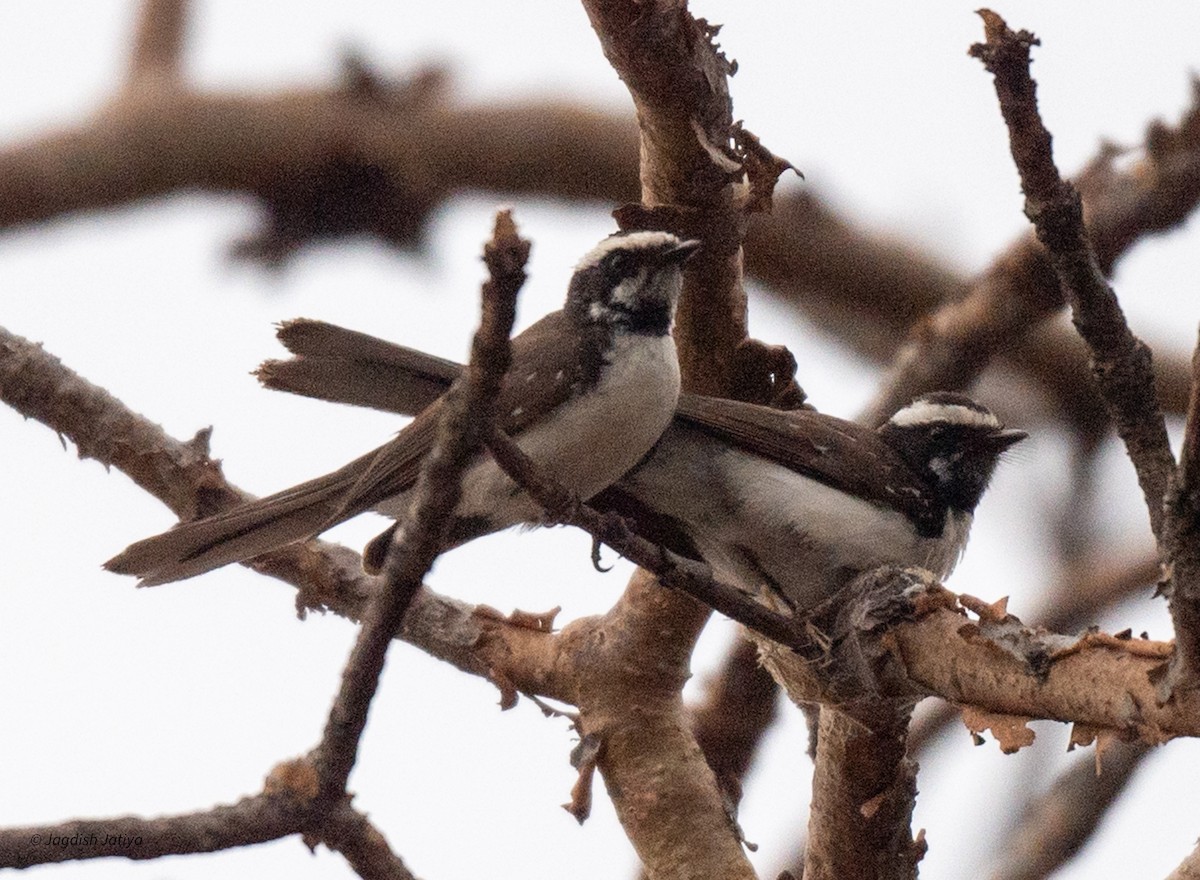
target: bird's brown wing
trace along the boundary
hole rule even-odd
[[[676,419],[700,429],[735,446],[781,464],[820,481],[850,489],[875,503],[920,516],[931,515],[912,472],[897,456],[879,448],[876,432],[857,424],[803,410],[783,411],[723,399],[681,394]],[[380,376],[380,385],[414,389],[413,394],[442,380],[448,388],[452,371],[461,371],[461,366],[409,348],[323,323],[318,330],[327,342],[320,353],[342,358],[344,367],[352,370],[355,363],[368,364],[372,374]],[[317,372],[284,389],[348,403],[361,402],[355,391],[338,393],[336,385],[322,382]],[[413,411],[399,394],[378,403],[362,400],[363,405],[407,414]],[[299,377],[309,370],[304,357],[286,363]],[[603,507],[613,489],[592,499]],[[839,456],[827,454],[836,434]],[[296,321],[283,325],[306,325],[320,322]],[[853,470],[849,467],[854,449],[858,449]],[[292,351],[299,351],[289,342],[285,342]]]
[[[436,399],[391,441],[331,473],[205,519],[183,523],[161,534],[135,543],[104,565],[111,571],[139,576],[144,586],[188,578],[234,561],[242,561],[282,545],[307,538],[411,488],[435,439],[442,403]],[[574,346],[562,344],[565,316],[554,312],[513,339],[513,360],[498,399],[498,421],[509,433],[516,434],[580,390],[584,381],[580,355]],[[384,349],[376,349],[386,362],[391,355]]]
[[[825,484],[854,494],[877,505],[901,511],[919,520],[936,515],[918,475],[870,428],[808,410],[779,410],[755,404],[681,393],[676,416],[677,421],[693,426],[734,446],[772,461]]]

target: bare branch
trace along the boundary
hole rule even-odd
[[[134,860],[154,859],[165,855],[210,852],[270,841],[295,833],[303,827],[308,810],[293,799],[259,794],[231,805],[219,806],[200,812],[151,819],[129,816],[100,819],[79,819],[55,825],[0,829],[0,867],[13,868],[94,858],[119,857]]]
[[[1062,292],[1044,251],[1032,233],[1011,244],[981,276],[969,282],[894,243],[862,235],[815,204],[798,216],[808,233],[807,250],[786,239],[786,229],[748,237],[748,269],[770,283],[860,351],[879,360],[893,356],[897,339],[916,326],[863,420],[876,425],[915,396],[932,390],[966,388],[997,355],[1005,365],[1032,376],[1053,395],[1059,410],[1093,434],[1100,426],[1091,383],[1081,383],[1080,344],[1058,326],[1031,329],[1063,306]],[[1108,274],[1131,246],[1146,236],[1176,226],[1194,210],[1200,197],[1200,83],[1196,84],[1193,102],[1175,127],[1156,122],[1147,133],[1144,158],[1121,171],[1114,167],[1116,151],[1106,146],[1078,175],[1075,182],[1083,199],[1087,229],[1102,269]],[[1159,387],[1165,403],[1178,413],[1186,396],[1186,373],[1175,360],[1161,356]],[[788,274],[773,269],[775,260],[796,264]],[[757,223],[773,231],[774,219]],[[864,304],[871,322],[862,321]]]
[[[739,637],[730,648],[722,664],[707,682],[703,701],[693,709],[693,731],[709,765],[726,788],[742,781],[749,770],[761,740],[776,719],[779,689],[774,680],[759,662],[757,649],[752,641]]]
[[[345,857],[351,868],[364,880],[414,880],[414,876],[390,847],[379,829],[363,814],[355,810],[346,802],[338,804],[322,821],[318,838],[331,849],[338,852]]]
[[[1166,514],[1162,552],[1168,563],[1167,591],[1176,632],[1178,656],[1167,685],[1168,693],[1182,681],[1194,688],[1200,688],[1200,342],[1193,357],[1193,377],[1179,467],[1172,475],[1165,501]]]
[[[788,646],[800,647],[810,643],[790,618],[769,609],[739,589],[716,580],[707,566],[655,545],[632,531],[622,518],[614,514],[601,514],[579,501],[563,488],[542,475],[524,452],[499,429],[495,428],[487,440],[489,449],[502,469],[545,509],[549,518],[556,523],[581,528],[639,566],[656,574],[664,585],[686,594],[775,641]]]
[[[135,32],[125,87],[127,93],[142,87],[160,85],[175,85],[181,74],[180,67],[189,9],[189,0],[142,0]]]
[[[1170,643],[1120,639],[1098,634],[1070,638],[1027,629],[1012,617],[999,632],[989,634],[990,626],[965,626],[962,614],[943,608],[913,623],[900,623],[892,632],[908,678],[926,689],[955,702],[1009,715],[1079,722],[1093,727],[1109,729],[1153,743],[1170,736],[1200,734],[1200,701],[1190,699],[1166,706],[1159,705],[1153,682],[1163,673],[1170,653]],[[997,651],[997,643],[1025,642],[1016,655]]]
[[[709,877],[756,880],[742,850],[740,832],[692,735],[679,692],[688,677],[693,643],[709,617],[708,608],[661,587],[645,570],[639,570],[616,605],[603,617],[570,623],[560,634],[578,674],[579,735],[599,738],[597,763],[620,820],[650,876],[660,880],[695,880]]]
[[[1056,869],[1070,860],[1089,841],[1110,807],[1125,789],[1143,760],[1152,751],[1147,745],[1113,742],[1104,747],[1102,754],[1080,756],[1052,785],[1025,810],[1016,829],[1004,836],[1004,845],[996,847],[992,862],[998,866],[991,875],[991,880],[1037,880],[1050,876]]]
[[[856,706],[853,710],[821,706],[808,834],[803,877],[813,880],[853,877],[868,880],[913,880],[917,875],[917,865],[926,850],[922,835],[914,840],[911,833],[911,815],[915,804],[917,764],[904,755],[912,703],[881,702]]]
[[[434,447],[421,467],[410,510],[387,553],[383,572],[384,586],[369,605],[314,760],[320,780],[322,798],[329,802],[343,797],[388,649],[422,580],[443,547],[447,523],[461,496],[461,477],[490,428],[501,384],[511,359],[509,336],[515,316],[516,297],[525,279],[524,266],[529,254],[529,243],[518,236],[508,211],[497,213],[493,239],[485,249],[485,259],[492,277],[483,285],[481,326],[474,339],[467,375],[448,392]]]
[[[1163,501],[1174,463],[1156,393],[1149,349],[1131,333],[1112,288],[1106,283],[1083,223],[1082,203],[1077,191],[1060,177],[1051,153],[1051,138],[1038,113],[1035,85],[1029,73],[1029,52],[1036,39],[1027,32],[1013,33],[997,14],[981,9],[988,43],[973,46],[970,53],[980,58],[993,75],[1001,110],[1010,133],[1010,145],[1026,197],[1026,209],[1072,309],[1074,324],[1091,349],[1094,375],[1136,470],[1156,538],[1162,535]]]
[[[1158,700],[1156,686],[1171,655],[1171,644],[1088,631],[1078,636],[1059,635],[1027,626],[997,603],[993,606],[947,592],[919,570],[884,568],[863,575],[829,602],[830,617],[815,619],[831,649],[821,661],[764,644],[764,659],[793,701],[840,705],[870,698],[910,699],[930,694],[992,714],[1075,722],[1154,744],[1171,737],[1200,735],[1200,694],[1179,694],[1167,705]]]
[[[106,208],[189,189],[252,194],[264,203],[271,225],[241,250],[245,255],[278,261],[313,238],[369,232],[398,247],[418,244],[431,209],[463,188],[498,192],[550,192],[566,198],[636,197],[636,133],[629,121],[559,103],[462,106],[447,99],[445,79],[439,72],[419,71],[406,81],[377,80],[369,95],[353,87],[297,90],[248,96],[172,89],[117,101],[78,128],[58,131],[0,150],[0,228],[76,212]],[[512,151],[502,162],[493,154],[496,143]],[[572,155],[572,162],[545,161],[550,156]]]
[[[736,68],[714,44],[716,29],[692,17],[685,4],[664,0],[636,4],[625,0],[584,0],[584,5],[607,59],[628,87],[638,112],[641,147],[641,201],[650,208],[666,208],[657,216],[685,228],[688,235],[702,238],[704,247],[685,269],[685,288],[676,313],[676,335],[685,390],[718,395],[727,393],[732,381],[734,350],[746,336],[745,296],[741,275],[742,206],[735,203],[733,182],[743,177],[743,161],[728,149],[733,135],[732,107],[726,79]]]
[[[340,802],[327,812],[317,809],[316,778],[311,766],[302,761],[278,766],[268,778],[264,792],[230,805],[221,805],[199,812],[149,819],[133,816],[74,820],[60,824],[0,830],[0,868],[23,868],[41,864],[109,857],[143,860],[172,855],[206,853],[266,842],[302,832],[311,847],[321,842],[344,855],[357,873],[366,880],[412,880],[412,875],[373,825],[346,802]]]
[[[1200,880],[1200,845],[1168,876],[1167,880]]]

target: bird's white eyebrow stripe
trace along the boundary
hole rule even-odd
[[[636,248],[666,247],[682,243],[678,237],[670,233],[659,231],[641,231],[625,234],[615,234],[601,241],[581,258],[574,271],[595,267],[610,252],[619,248]]]
[[[918,401],[901,409],[889,419],[890,423],[899,427],[923,425],[938,423],[995,429],[1000,429],[1001,425],[998,420],[992,413],[957,404],[934,403],[927,401]]]

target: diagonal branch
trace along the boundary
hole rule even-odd
[[[142,861],[164,856],[206,853],[267,842],[302,833],[312,847],[319,842],[342,854],[364,880],[414,880],[412,875],[370,820],[343,801],[327,812],[316,808],[314,778],[304,765],[292,765],[287,772],[273,771],[262,793],[203,811],[149,819],[133,816],[73,820],[53,825],[0,829],[0,868],[24,868],[36,865],[115,857]]]
[[[1012,833],[1004,835],[1003,844],[996,848],[990,880],[1019,880],[1047,877],[1072,858],[1092,837],[1098,826],[1152,750],[1146,745],[1115,742],[1104,748],[1103,755],[1082,755],[1054,781],[1050,788],[1028,806]]]
[[[1010,136],[1010,146],[1026,197],[1025,209],[1046,252],[1072,310],[1075,326],[1091,350],[1093,373],[1136,470],[1155,536],[1162,538],[1163,501],[1174,464],[1155,388],[1149,349],[1131,333],[1113,289],[1107,284],[1083,223],[1082,203],[1077,191],[1059,175],[1051,154],[1051,138],[1038,113],[1035,84],[1029,73],[1030,49],[1038,41],[1025,30],[1014,34],[997,14],[981,9],[987,42],[973,45],[970,53],[980,58],[994,76],[997,95]]]
[[[525,453],[498,428],[494,428],[487,440],[488,448],[505,473],[527,491],[544,509],[555,524],[576,526],[591,534],[595,540],[607,544],[629,560],[655,574],[662,584],[684,593],[778,643],[798,649],[811,645],[809,638],[790,618],[769,609],[741,590],[716,580],[708,567],[650,542],[636,534],[621,517],[614,514],[602,514],[580,502],[567,491],[540,473]]]
[[[226,482],[218,462],[208,457],[207,429],[187,444],[167,436],[160,427],[132,411],[105,390],[85,380],[42,347],[0,328],[0,399],[26,417],[37,420],[76,445],[80,456],[123,471],[140,487],[163,502],[183,520],[225,510],[253,497]],[[555,671],[556,636],[505,619],[495,614],[425,589],[419,591],[398,637],[465,672],[565,701],[570,688]],[[369,599],[378,590],[378,579],[363,574],[360,555],[343,546],[317,539],[286,546],[243,563],[249,568],[297,587],[297,606],[302,610],[329,610],[351,620],[359,621]]]
[[[489,429],[504,374],[510,363],[509,336],[515,316],[516,296],[525,279],[524,267],[530,244],[518,236],[508,211],[498,212],[492,240],[485,249],[485,259],[492,277],[484,286],[481,326],[476,333],[467,375],[449,391],[434,447],[422,467],[410,510],[386,555],[382,588],[369,606],[321,740],[314,756],[322,800],[333,801],[342,798],[384,664],[386,652],[429,568],[442,549],[448,522],[461,496],[461,478]]]

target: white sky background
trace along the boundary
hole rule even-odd
[[[139,591],[98,565],[130,542],[170,526],[170,513],[121,475],[77,459],[45,428],[0,407],[1,448],[0,825],[197,810],[257,791],[271,766],[316,744],[355,630],[334,616],[295,620],[292,589],[234,566],[181,585]],[[181,439],[214,424],[213,448],[233,483],[262,494],[328,470],[388,438],[398,420],[264,391],[247,373],[264,358],[279,355],[272,323],[300,315],[334,321],[461,360],[476,322],[481,249],[497,201],[483,194],[449,203],[433,218],[427,253],[413,257],[365,240],[308,248],[280,275],[227,261],[226,246],[256,227],[249,200],[181,195],[165,200],[0,234],[0,325],[37,342]],[[839,5],[771,0],[750,4],[707,1],[692,10],[726,26],[719,39],[741,68],[732,83],[736,117],[805,171],[808,185],[869,227],[912,239],[958,269],[974,271],[1027,226],[990,79],[965,50],[983,32],[972,3]],[[351,788],[411,869],[421,877],[618,878],[632,876],[635,860],[603,794],[583,829],[561,809],[573,780],[566,722],[546,719],[527,701],[502,715],[494,688],[401,645],[394,646]],[[354,45],[382,70],[401,73],[426,60],[449,60],[470,100],[553,93],[621,109],[629,101],[575,2],[275,3],[214,0],[196,5],[187,70],[203,87],[257,89],[334,80],[338,48]],[[1175,119],[1187,100],[1200,5],[1008,1],[996,11],[1041,37],[1034,70],[1060,168],[1076,170],[1105,138],[1134,145],[1152,117]],[[6,3],[0,35],[0,140],[5,143],[78,120],[113,90],[124,67],[132,1]],[[1008,774],[1047,780],[1063,762],[1066,729],[1044,723],[1035,746],[1011,758],[958,732],[921,777],[916,826],[928,829],[924,878],[970,876],[1002,841],[1014,804],[977,796]],[[607,609],[622,590],[630,568],[593,573],[581,534],[547,531],[491,537],[441,558],[429,582],[443,592],[505,610],[565,607],[560,621]],[[989,598],[1011,593],[1016,614],[1033,613],[1046,573],[1038,552],[1069,475],[1061,440],[1041,432],[1007,463],[979,514],[972,548],[950,585]],[[1164,876],[1194,844],[1200,771],[1194,742],[1169,744],[1101,829],[1100,842],[1059,877]],[[1115,283],[1137,332],[1185,352],[1195,339],[1200,251],[1196,225],[1140,245],[1122,264]],[[741,819],[764,877],[790,852],[789,835],[802,824],[810,770],[799,713],[786,708],[747,788]],[[351,876],[342,859],[291,840],[214,855],[135,864],[110,860],[33,869],[33,877]],[[535,243],[520,326],[559,306],[572,263],[613,227],[605,208],[517,202],[517,224]],[[877,378],[765,304],[752,304],[752,333],[798,353],[801,381],[821,410],[851,416],[869,396]],[[1128,465],[1115,449],[1106,466],[1113,503],[1102,524],[1121,548],[1146,545],[1145,518]],[[1169,634],[1163,603],[1125,609],[1106,624]],[[697,658],[697,680],[720,656],[735,626],[714,619]],[[366,516],[331,533],[357,548],[383,524]]]

